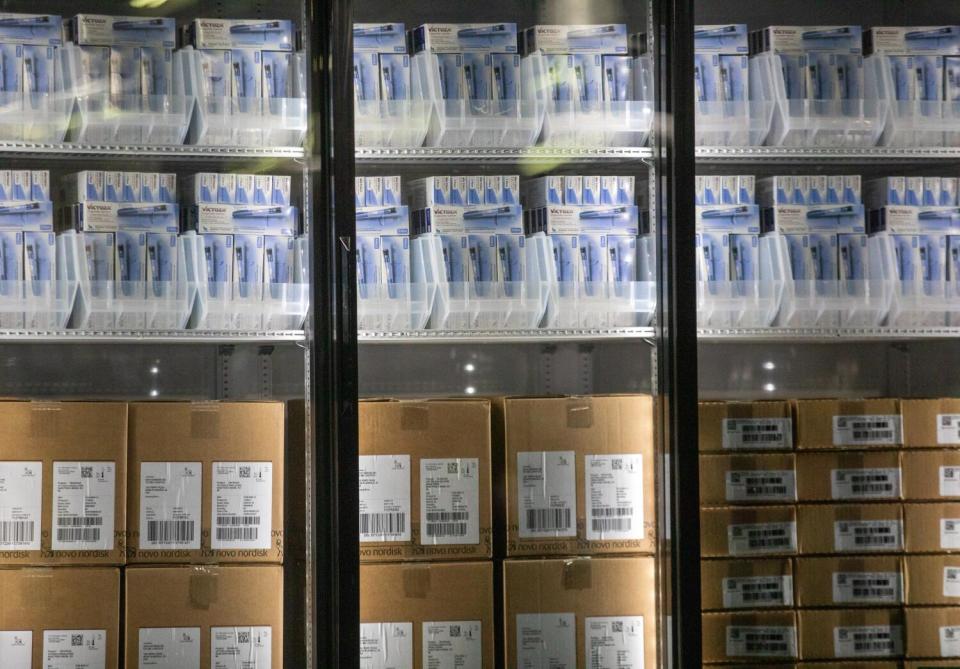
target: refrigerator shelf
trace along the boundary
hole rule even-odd
[[[653,150],[645,147],[541,147],[515,148],[432,147],[418,148],[379,148],[361,147],[356,150],[355,158],[358,163],[454,163],[585,163],[620,162],[625,160],[648,161],[653,160]]]
[[[777,164],[830,162],[837,163],[897,163],[940,161],[947,162],[960,160],[960,147],[827,147],[727,146],[714,145],[696,147],[696,158],[699,163],[773,163]]]

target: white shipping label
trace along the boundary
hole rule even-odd
[[[0,549],[40,550],[42,494],[42,462],[0,461]]]
[[[211,669],[271,669],[272,661],[272,626],[255,626],[251,627],[211,627]]]
[[[729,525],[727,529],[728,539],[728,551],[730,555],[752,555],[770,553],[795,552],[797,547],[797,533],[796,522],[788,522],[748,524],[741,524]]]
[[[359,456],[359,492],[360,540],[370,542],[407,542],[411,539],[410,518],[411,503],[410,488],[410,455]]]
[[[555,537],[576,537],[575,515],[576,511],[575,452],[571,451],[538,452],[520,452],[517,456],[517,470],[519,509],[519,537],[524,538]]]
[[[960,445],[960,414],[937,414],[937,441],[938,445]]]
[[[53,529],[51,546],[53,550],[112,550],[114,545],[116,467],[114,462],[53,462]]]
[[[29,630],[24,631],[0,631],[0,667],[7,669],[31,669],[32,657],[32,647],[33,633]]]
[[[939,469],[939,495],[943,497],[960,496],[960,467],[956,466],[941,466]]]
[[[948,597],[960,597],[960,566],[948,566],[944,568],[943,587],[943,596]]]
[[[789,575],[772,575],[771,576],[725,577],[722,581],[723,608],[756,608],[779,606],[793,606],[793,577]]]
[[[772,418],[723,419],[722,430],[722,448],[732,450],[789,450],[793,449],[792,428],[792,418]]]
[[[359,669],[413,669],[413,625],[409,622],[387,622],[383,623],[360,623],[360,657]]]
[[[940,657],[960,657],[960,626],[943,626],[939,628],[940,650]]]
[[[864,499],[869,498],[899,498],[901,487],[901,470],[897,468],[854,468],[850,469],[831,469],[831,489],[832,499],[837,500]]]
[[[899,604],[903,602],[903,591],[902,576],[900,572],[834,572],[832,576],[833,590],[833,603],[837,604],[841,603],[862,604],[882,603]]]
[[[421,545],[450,544],[479,544],[479,458],[428,459],[420,460],[420,499]]]
[[[483,664],[482,651],[482,630],[480,621],[446,621],[442,622],[422,622],[422,669],[481,669]]]
[[[960,518],[942,518],[940,521],[940,545],[942,549],[955,549],[960,548]]]
[[[645,535],[643,508],[644,504],[642,454],[636,454],[585,456],[585,475],[587,534],[587,540],[634,539],[643,539]]]
[[[213,527],[211,541],[211,549],[269,549],[271,545],[272,526],[273,462],[214,462],[212,466],[212,504],[211,515]]]
[[[197,627],[182,628],[139,628],[139,669],[200,669],[201,628]]]
[[[899,445],[902,441],[902,430],[901,417],[897,415],[854,415],[850,416],[833,416],[833,442],[835,446],[880,445]]]
[[[106,630],[43,630],[43,649],[42,653],[43,669],[105,669],[106,663]]]
[[[616,617],[586,617],[585,622],[585,651],[590,669],[644,669],[644,621],[642,616],[618,616]]]
[[[834,655],[839,658],[854,657],[887,656],[891,657],[901,655],[903,651],[902,626],[898,625],[891,626],[860,626],[834,627]]]
[[[146,550],[165,549],[199,549],[202,517],[202,462],[142,462],[140,472],[140,494],[139,547]]]
[[[898,520],[862,520],[858,521],[834,521],[834,538],[835,550],[839,552],[879,551],[902,550],[903,545],[902,530],[902,522]]]
[[[531,614],[517,614],[516,619],[517,641],[517,662],[516,669],[577,669],[576,658],[576,621],[574,613],[535,613]]]
[[[748,502],[777,501],[792,502],[796,501],[796,479],[794,470],[742,470],[738,471],[727,471],[725,475],[726,483],[726,502]]]
[[[795,627],[765,626],[737,626],[731,625],[726,627],[726,656],[731,657],[777,657],[792,658],[797,656],[797,636]]]

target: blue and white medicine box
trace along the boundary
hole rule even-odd
[[[575,25],[534,25],[524,30],[524,44],[525,54],[539,51],[545,54],[561,54],[594,53],[620,55],[628,55],[626,24],[577,24]]]
[[[427,52],[436,53],[461,53],[470,51],[492,53],[518,53],[517,40],[517,28],[515,23],[489,23],[443,24],[422,24],[412,31],[410,39],[413,53]]]

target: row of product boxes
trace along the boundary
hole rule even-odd
[[[282,562],[284,547],[285,406],[278,402],[229,403],[1,402],[0,411],[3,439],[0,448],[0,565],[73,565],[144,563]]]
[[[752,507],[726,507],[701,510],[701,554],[705,557],[735,557],[773,555],[811,555],[885,553],[936,553],[960,550],[960,503],[876,503],[872,504],[831,504]]]
[[[699,447],[701,452],[756,451],[804,449],[871,448],[934,448],[960,445],[960,399],[904,399],[881,398],[877,399],[806,399],[788,401],[728,402],[701,402],[699,412],[700,425]]]
[[[495,515],[504,512],[508,556],[589,555],[611,553],[651,553],[655,550],[654,429],[653,399],[649,396],[613,396],[411,401],[369,401],[360,403],[359,475],[361,560],[371,562],[425,560],[478,559],[491,557]]]
[[[278,565],[214,567],[131,567],[121,571],[115,568],[0,569],[0,665],[7,669],[42,667],[50,669],[103,669],[160,667],[184,669],[229,669],[236,667],[283,667],[283,570]]]

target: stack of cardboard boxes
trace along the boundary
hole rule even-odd
[[[5,667],[199,667],[217,669],[236,666],[241,659],[252,666],[282,666],[282,602],[284,407],[278,403],[166,403],[0,402],[0,637],[0,664]],[[125,648],[125,663],[119,658],[120,648]]]
[[[960,547],[960,504],[944,503],[960,496],[960,449],[960,400],[875,400],[800,400],[792,402],[704,403],[700,407],[702,596],[704,612],[703,645],[705,662],[792,663],[796,661],[912,660],[960,656],[960,578],[960,558],[949,555]]]

